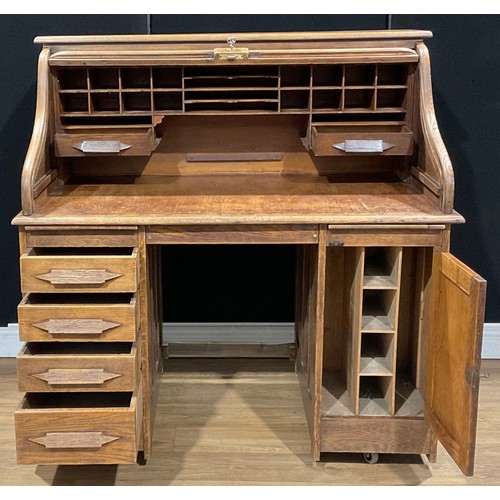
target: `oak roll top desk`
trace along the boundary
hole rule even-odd
[[[325,452],[395,453],[426,454],[435,461],[438,439],[465,474],[473,474],[485,281],[449,253],[450,225],[465,222],[453,209],[454,172],[437,126],[433,105],[429,55],[423,40],[432,35],[425,31],[363,31],[359,32],[50,37],[41,37],[35,123],[21,178],[22,212],[12,222],[19,226],[22,299],[18,309],[21,341],[26,342],[17,359],[19,390],[24,394],[15,415],[18,463],[25,464],[108,464],[135,463],[139,454],[149,458],[161,368],[161,245],[210,244],[287,244],[296,246],[296,366],[311,438],[312,460],[319,461]]]

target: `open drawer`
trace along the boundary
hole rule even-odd
[[[392,124],[384,124],[374,123],[372,124],[354,124],[316,125],[312,127],[312,149],[315,156],[343,156],[367,154],[371,155],[402,156],[411,155],[413,148],[413,135],[406,125],[398,123]]]
[[[138,253],[137,249],[122,249],[114,248],[110,249],[82,248],[29,248],[20,258],[22,293],[35,292],[133,292],[137,291],[137,283]]]
[[[44,294],[30,293],[25,295],[18,307],[19,335],[22,342],[80,342],[84,341],[103,342],[134,342],[139,328],[140,316],[138,306],[138,294],[129,293],[115,294]]]
[[[127,128],[87,129],[83,128],[69,129],[59,132],[55,136],[55,150],[56,156],[63,157],[96,156],[94,155],[117,156],[149,156],[156,147],[158,142],[155,137],[154,130],[151,126],[143,128]]]
[[[141,435],[142,407],[141,389],[133,393],[57,393],[25,394],[15,414],[17,460],[19,464],[116,464],[135,463]]]
[[[46,343],[30,343],[25,344],[17,358],[17,378],[20,391],[30,392],[85,391],[133,391],[136,386],[140,363],[137,344],[123,342],[105,343]]]

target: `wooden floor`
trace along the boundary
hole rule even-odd
[[[154,451],[146,466],[16,466],[13,415],[19,396],[15,386],[15,359],[0,359],[0,392],[2,399],[0,410],[0,485],[360,485],[500,485],[500,436],[499,430],[500,406],[500,361],[483,361],[483,369],[492,375],[481,384],[475,477],[465,478],[440,446],[436,464],[429,464],[418,456],[382,456],[376,465],[367,465],[359,455],[332,455],[329,462],[313,464],[310,457],[308,432],[297,381],[289,361],[273,360],[168,360],[169,369],[164,375],[154,435]]]

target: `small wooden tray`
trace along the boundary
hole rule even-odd
[[[136,393],[62,393],[26,394],[15,414],[17,458],[19,464],[116,464],[135,463],[140,439],[142,397],[139,383]]]
[[[366,155],[401,156],[411,155],[413,150],[413,133],[404,125],[396,124],[392,125],[386,124],[382,125],[376,124],[340,124],[338,125],[317,125],[312,128],[312,149],[315,156],[343,156]],[[349,148],[349,141],[357,141],[359,148]],[[380,148],[375,148],[373,144],[378,141]]]
[[[59,132],[55,135],[55,155],[61,157],[102,156],[149,156],[155,148],[157,144],[153,128],[141,128],[127,129],[70,129]]]

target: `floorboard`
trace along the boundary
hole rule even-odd
[[[146,466],[20,466],[16,465],[13,414],[20,396],[17,391],[14,359],[0,359],[0,391],[3,403],[0,408],[0,485],[297,485],[500,485],[500,434],[497,429],[500,412],[500,361],[483,361],[483,371],[490,372],[490,377],[481,381],[480,402],[475,475],[471,478],[465,478],[441,446],[436,464],[430,464],[419,456],[382,456],[377,464],[367,465],[358,454],[330,455],[329,462],[313,464],[310,457],[309,438],[298,385],[291,363],[286,360],[181,360],[168,360],[163,378],[154,435],[153,452]]]

